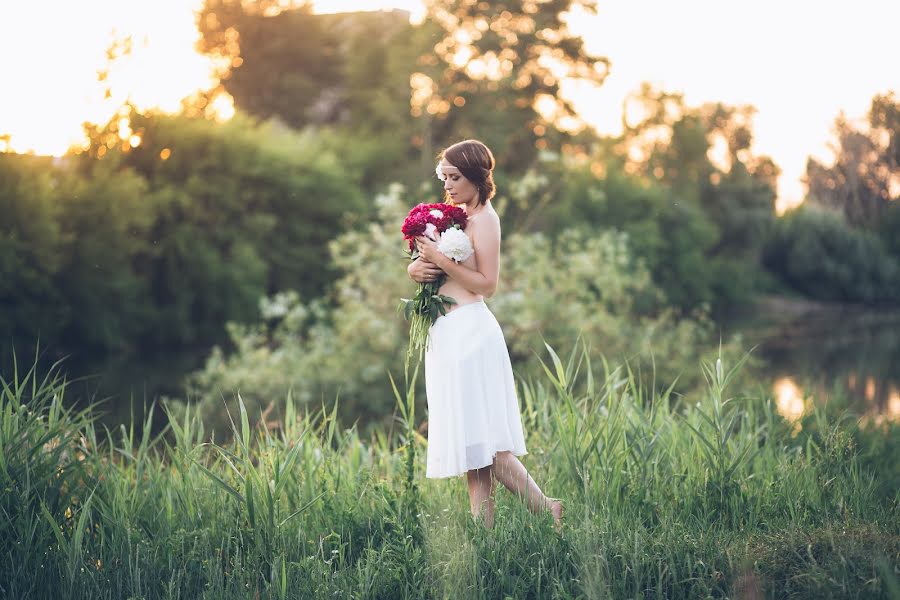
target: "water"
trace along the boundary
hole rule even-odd
[[[756,353],[765,361],[765,373],[781,414],[791,418],[799,417],[813,402],[825,403],[839,398],[846,401],[853,412],[876,419],[900,419],[900,310],[877,310],[846,306],[820,304],[780,298],[765,298],[729,320],[733,332],[741,332],[748,347],[759,343]]]
[[[848,408],[876,419],[900,420],[900,310],[882,311],[819,304],[768,297],[727,318],[721,328],[725,335],[742,333],[744,348],[759,345],[754,354],[764,362],[763,376],[783,415],[793,419],[809,409],[813,402],[822,403],[838,397],[849,402]],[[90,402],[100,402],[98,422],[112,429],[132,421],[132,414],[136,417],[135,428],[139,429],[147,409],[155,398],[166,396],[184,398],[183,380],[187,374],[202,367],[209,350],[198,348],[142,355],[128,355],[103,358],[73,355],[62,366],[74,381],[68,386],[67,399],[81,407]],[[159,405],[154,412],[153,432],[160,430],[167,420]]]

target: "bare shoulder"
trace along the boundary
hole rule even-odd
[[[477,214],[470,222],[468,227],[472,234],[499,234],[500,228],[500,220],[498,215],[492,206],[488,205],[486,209]]]

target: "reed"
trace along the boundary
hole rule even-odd
[[[424,480],[424,439],[417,429],[416,369],[405,371],[402,388],[390,379],[397,402],[397,427],[361,438],[356,427],[341,427],[335,406],[298,409],[290,395],[277,423],[261,417],[255,427],[239,394],[233,411],[223,402],[231,427],[226,438],[207,430],[195,410],[176,416],[163,404],[169,423],[158,435],[150,434],[156,403],[142,417],[144,427],[137,433],[133,422],[113,430],[97,431],[90,409],[74,410],[64,404],[66,383],[57,365],[41,377],[33,369],[0,375],[0,529],[0,596],[14,598],[695,598],[700,597],[897,598],[900,561],[897,490],[887,485],[899,428],[888,422],[875,427],[819,408],[804,419],[800,432],[779,416],[770,397],[731,390],[740,365],[706,364],[707,388],[690,397],[645,387],[634,365],[591,364],[589,348],[579,341],[565,358],[547,346],[543,377],[520,380],[519,387],[529,449],[525,462],[547,493],[566,499],[568,519],[561,533],[553,529],[550,517],[535,517],[514,497],[499,490],[495,529],[487,532],[471,521],[463,480]]]

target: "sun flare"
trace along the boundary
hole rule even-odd
[[[104,123],[114,116],[123,102],[131,102],[141,109],[154,108],[169,112],[180,110],[182,100],[202,89],[209,89],[217,83],[215,61],[194,50],[199,33],[195,25],[194,11],[202,5],[202,0],[179,1],[162,0],[149,7],[135,1],[92,0],[78,3],[9,3],[0,8],[0,22],[17,24],[6,29],[0,40],[0,55],[24,57],[22,61],[4,60],[0,69],[1,80],[15,82],[15,93],[0,94],[0,133],[8,135],[8,150],[60,156],[70,148],[84,144],[83,122]],[[53,19],[47,19],[48,4],[52,5]],[[117,55],[116,59],[110,66],[107,53]]]
[[[562,92],[586,121],[603,134],[620,133],[623,101],[646,80],[668,91],[682,91],[690,105],[713,101],[756,106],[754,153],[770,155],[781,168],[777,209],[781,211],[800,202],[804,196],[803,176],[809,155],[826,162],[832,159],[827,147],[835,117],[842,111],[852,120],[863,117],[874,94],[900,88],[900,70],[879,66],[876,57],[893,55],[891,23],[900,22],[900,6],[861,0],[849,11],[844,3],[824,2],[811,12],[807,5],[761,0],[744,14],[738,6],[728,9],[731,18],[740,18],[745,30],[759,32],[759,37],[734,40],[732,28],[721,26],[723,8],[714,0],[701,0],[688,4],[658,1],[650,12],[643,3],[599,2],[597,15],[574,9],[568,19],[570,29],[584,38],[587,51],[611,59],[610,75],[599,89],[574,81],[563,81]],[[216,85],[219,64],[195,50],[198,34],[194,16],[204,0],[86,0],[79,2],[0,2],[0,23],[9,24],[0,38],[1,56],[17,58],[0,62],[0,77],[14,92],[0,94],[0,150],[56,155],[84,143],[83,122],[106,123],[126,100],[142,108],[178,111],[182,100]],[[400,9],[408,11],[412,22],[421,22],[425,15],[424,0],[311,0],[315,12]],[[217,98],[211,108],[218,119],[229,119],[235,110],[228,95]],[[102,77],[110,47],[124,53]],[[639,30],[622,25],[640,22]]]

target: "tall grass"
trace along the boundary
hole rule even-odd
[[[0,596],[12,598],[693,598],[702,597],[897,598],[900,545],[897,489],[883,485],[900,428],[888,423],[875,430],[819,410],[805,420],[800,434],[777,414],[770,399],[730,389],[739,365],[707,364],[707,392],[690,398],[649,391],[629,366],[591,365],[585,348],[577,346],[564,360],[548,346],[544,378],[519,382],[529,450],[525,463],[547,493],[566,500],[566,526],[557,533],[549,516],[535,517],[513,496],[499,490],[495,530],[485,531],[470,518],[464,480],[424,480],[425,438],[417,431],[415,371],[404,373],[404,388],[392,383],[397,400],[397,431],[380,431],[362,440],[355,427],[340,428],[334,407],[299,411],[289,396],[278,422],[251,419],[240,396],[227,440],[209,435],[195,410],[170,419],[165,431],[151,435],[152,406],[140,435],[132,425],[97,432],[89,408],[78,412],[64,407],[65,381],[56,367],[41,378],[34,370],[0,375],[0,509]]]

